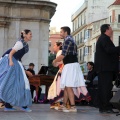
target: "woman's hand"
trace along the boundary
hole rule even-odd
[[[59,63],[60,62],[56,62],[53,60],[52,64],[54,67],[58,67]]]
[[[62,73],[62,69],[60,67],[59,72]]]
[[[13,61],[10,61],[9,64],[9,66],[13,66],[14,65]]]
[[[63,61],[59,61],[61,62],[57,62],[57,65],[63,64]]]
[[[56,66],[57,68],[55,60],[53,60],[52,64],[55,68]]]

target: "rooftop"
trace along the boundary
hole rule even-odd
[[[116,0],[112,5],[120,5],[120,0]]]

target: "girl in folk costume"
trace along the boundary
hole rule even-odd
[[[48,94],[48,99],[52,100],[51,101],[51,105],[50,108],[55,108],[55,107],[60,105],[60,102],[63,97],[63,92],[60,88],[60,78],[63,65],[63,62],[62,61],[58,62],[55,66],[55,67],[59,67],[59,70],[56,75],[52,84],[49,89]],[[60,54],[61,56],[62,50],[62,42],[57,42],[55,43],[53,48],[55,53],[57,53],[56,55],[56,59]]]
[[[21,32],[21,38],[15,43],[14,47],[10,49],[6,52],[5,52],[0,60],[0,99],[5,102],[5,106],[4,111],[15,111],[16,109],[12,107],[15,106],[20,106],[22,111],[31,112],[31,109],[26,106],[28,106],[32,105],[32,101],[31,96],[29,82],[26,76],[25,71],[22,64],[21,63],[21,59],[24,55],[25,54],[29,51],[29,47],[27,43],[27,42],[31,40],[32,36],[32,34],[30,30],[25,29],[25,30]],[[30,75],[29,73],[28,75]]]

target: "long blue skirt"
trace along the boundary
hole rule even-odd
[[[17,61],[14,57],[13,60],[14,65],[13,66],[9,66],[9,62],[8,55],[4,56],[0,61],[0,99],[5,102],[9,103],[14,106],[28,106],[32,105],[32,101],[30,89],[29,84],[29,82],[27,78],[23,67],[19,61]]]

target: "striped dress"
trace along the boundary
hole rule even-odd
[[[17,41],[13,48],[8,50],[9,51],[5,52],[0,60],[0,99],[5,102],[11,104],[13,106],[28,106],[32,105],[32,101],[31,96],[29,82],[26,76],[25,71],[22,64],[20,63],[21,59],[24,55],[24,54],[28,52],[29,48],[27,43],[24,40],[20,39],[21,40]],[[15,49],[17,52],[14,54],[12,59],[14,64],[13,66],[9,66],[9,54],[12,49]]]

